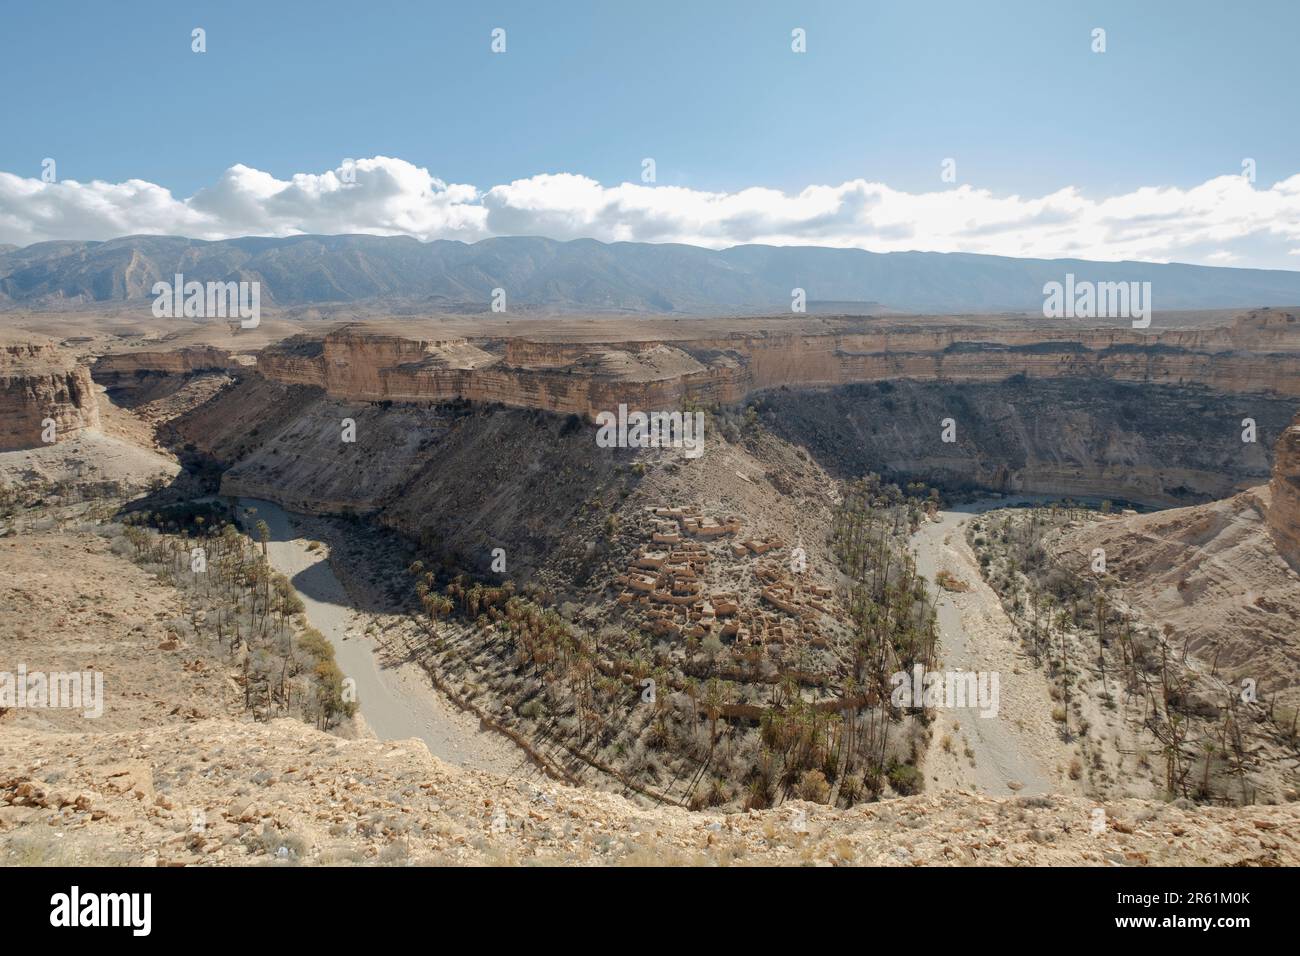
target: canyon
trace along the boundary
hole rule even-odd
[[[1048,537],[1047,548],[1060,565],[1081,571],[1101,552],[1114,579],[1112,592],[1160,624],[1178,644],[1234,683],[1248,678],[1289,706],[1300,706],[1300,579],[1300,518],[1294,491],[1300,481],[1300,418],[1299,414],[1277,439],[1271,480],[1218,501],[1105,521]]]
[[[455,422],[456,403],[576,416],[589,422],[621,405],[648,411],[750,404],[779,435],[811,452],[839,479],[877,471],[893,480],[921,479],[947,488],[1105,497],[1160,506],[1212,501],[1269,481],[1272,444],[1290,423],[1300,391],[1300,319],[1294,311],[1263,308],[1212,323],[1156,321],[1154,330],[1083,328],[1026,319],[798,317],[750,319],[599,321],[367,321],[337,325],[274,321],[253,333],[191,323],[164,324],[126,340],[88,336],[20,345],[21,330],[0,357],[0,451],[39,447],[41,422],[53,417],[59,441],[96,426],[99,389],[128,406],[185,398],[184,384],[202,378],[214,383],[192,415],[175,421],[176,436],[223,466],[226,490],[313,511],[368,512],[384,508],[423,470]],[[1273,488],[1281,510],[1297,509],[1295,485],[1279,478]],[[341,420],[357,422],[357,443],[339,444]],[[1246,418],[1256,423],[1259,441],[1240,441]],[[941,441],[940,422],[953,421],[956,441]],[[574,447],[575,460],[592,457],[592,450]]]
[[[1300,321],[1295,313],[1265,311],[1241,315],[1230,327],[1160,331],[1147,335],[1131,330],[1089,330],[932,328],[873,331],[869,320],[843,320],[841,331],[807,334],[779,329],[698,337],[688,334],[673,340],[560,341],[526,337],[427,340],[351,325],[321,336],[293,337],[264,349],[257,358],[258,373],[274,381],[320,387],[332,398],[354,401],[445,401],[457,399],[504,404],[590,418],[621,403],[641,409],[674,409],[685,403],[736,403],[763,389],[833,386],[898,379],[968,383],[1000,381],[1017,375],[1035,378],[1096,378],[1119,382],[1201,386],[1226,392],[1267,392],[1300,397]]]
[[[391,403],[413,410],[457,401],[520,408],[588,419],[619,408],[658,410],[755,402],[802,442],[837,442],[839,449],[824,449],[841,468],[861,472],[868,462],[890,474],[1006,492],[1033,490],[1104,496],[1164,505],[1222,497],[1269,477],[1269,444],[1290,419],[1300,388],[1300,322],[1291,310],[1254,310],[1218,324],[1138,330],[1049,327],[1023,320],[807,318],[636,322],[636,337],[608,333],[630,327],[618,322],[361,322],[332,327],[289,322],[253,335],[204,333],[190,323],[119,346],[97,342],[93,352],[75,344],[12,345],[3,356],[0,450],[36,447],[43,419],[54,418],[60,440],[86,428],[97,416],[88,376],[120,400],[137,403],[166,394],[188,377],[209,373],[231,374],[253,403],[272,393],[328,409]],[[958,424],[956,443],[945,447],[928,439],[948,416]],[[1247,417],[1257,422],[1264,439],[1252,445],[1232,440]]]
[[[1074,774],[1075,741],[1054,738],[1046,689],[1019,671],[1027,658],[997,628],[1009,626],[985,607],[974,630],[954,616],[987,594],[973,553],[955,542],[965,522],[937,500],[1037,493],[1158,509],[1065,526],[1045,544],[1062,569],[1105,546],[1125,605],[1167,626],[1194,659],[1212,659],[1224,678],[1269,672],[1268,699],[1292,707],[1300,658],[1288,630],[1300,596],[1300,319],[1290,310],[1251,310],[1218,322],[1134,329],[1050,327],[1035,319],[800,317],[647,322],[463,320],[268,323],[256,336],[187,324],[117,339],[110,330],[15,343],[4,359],[13,422],[64,416],[71,440],[41,449],[25,427],[5,434],[0,465],[112,435],[148,450],[128,511],[155,515],[206,500],[262,507],[273,553],[351,672],[359,659],[417,682],[531,768],[527,784],[449,766],[416,745],[326,735],[286,720],[250,724],[229,683],[208,703],[195,691],[183,703],[195,713],[180,744],[125,712],[94,744],[112,766],[53,759],[61,731],[18,716],[17,733],[45,765],[9,760],[0,795],[0,849],[45,854],[33,826],[69,813],[49,781],[68,780],[102,813],[66,845],[75,859],[102,859],[129,828],[121,859],[213,863],[255,859],[274,846],[249,835],[259,825],[311,862],[384,860],[408,850],[436,860],[491,861],[500,810],[511,820],[559,803],[632,834],[650,820],[680,858],[703,862],[722,850],[694,823],[716,806],[731,811],[727,844],[755,857],[822,859],[832,845],[853,861],[876,861],[880,831],[851,807],[865,780],[844,775],[822,792],[806,769],[781,784],[781,797],[749,789],[769,718],[803,706],[813,718],[876,703],[846,689],[842,673],[853,630],[839,545],[850,500],[883,529],[913,526],[927,546],[925,588],[947,573],[967,593],[945,599],[942,624],[951,666],[982,666],[990,647],[1003,657],[1006,733],[946,716],[933,731],[906,717],[888,743],[886,778],[870,778],[872,798],[956,829],[972,806],[997,817],[1032,812],[1064,833],[1092,795]],[[1007,821],[993,824],[1013,861],[1288,860],[1295,851],[1268,831],[1294,818],[1294,779],[1252,766],[1261,801],[1285,804],[1235,826],[1212,811],[1192,810],[1195,838],[1157,852],[1156,841],[1108,834],[1090,849],[1064,838],[1035,851]],[[705,454],[696,460],[671,448],[599,448],[594,417],[622,405],[645,410],[692,409],[705,415]],[[297,784],[304,750],[318,764],[414,792],[355,806],[406,817],[398,839],[349,814],[320,816]],[[190,744],[241,753],[268,746],[256,769],[280,779],[266,808],[224,798],[170,766]],[[114,555],[88,535],[24,519],[5,556],[14,569],[67,548],[109,575]],[[598,699],[570,711],[544,649],[519,663],[532,626],[583,650]],[[573,863],[597,859],[599,840],[571,854],[545,825],[522,824],[512,851]],[[1106,803],[1120,820],[1149,806],[1121,804],[1132,768],[1105,758]],[[191,805],[211,815],[212,832],[177,844],[160,833]],[[791,810],[817,820],[825,839],[775,842]],[[138,812],[114,783],[117,763],[127,764],[151,804]],[[653,673],[666,705],[639,709],[638,682]],[[993,862],[915,846],[914,861]],[[293,539],[274,504],[322,540]],[[222,772],[245,790],[261,785],[227,761]],[[651,850],[632,842],[610,858],[643,859]],[[75,484],[62,489],[53,508],[76,508]],[[451,831],[426,803],[456,807]],[[131,599],[140,606],[148,582],[135,574]],[[143,745],[156,752],[148,767],[129,755]],[[219,657],[201,668],[209,676],[231,665]],[[939,795],[910,797],[928,779]],[[1241,440],[1249,417],[1259,440]],[[492,799],[483,815],[464,808]]]

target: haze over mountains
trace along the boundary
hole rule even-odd
[[[1135,262],[1028,259],[957,253],[908,252],[879,254],[856,249],[746,245],[717,250],[678,244],[625,243],[521,237],[491,238],[472,244],[443,240],[426,243],[410,238],[345,235],[239,239],[210,242],[177,237],[133,236],[102,242],[47,241],[22,248],[0,246],[0,308],[54,308],[150,300],[152,284],[181,272],[187,281],[261,281],[263,303],[281,306],[394,299],[441,311],[487,311],[494,288],[506,289],[510,309],[652,313],[786,312],[793,288],[804,288],[809,302],[872,303],[891,311],[956,313],[1040,310],[1045,282],[1063,280],[1066,273],[1097,282],[1151,281],[1155,309],[1210,309],[1300,303],[1300,272]]]

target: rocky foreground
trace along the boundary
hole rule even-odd
[[[140,731],[86,736],[12,729],[0,754],[0,863],[7,865],[77,864],[162,865],[300,864],[819,865],[1300,865],[1300,804],[1224,809],[1125,800],[1099,809],[1087,799],[1054,797],[990,798],[954,791],[838,810],[796,801],[768,811],[722,816],[638,805],[618,796],[551,783],[510,781],[443,763],[417,741],[341,740],[287,718],[257,725],[221,718]]]

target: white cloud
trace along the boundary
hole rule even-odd
[[[1283,262],[1300,239],[1300,174],[1261,189],[1237,175],[1220,176],[1190,188],[1148,187],[1096,199],[1071,186],[1037,198],[997,194],[967,185],[913,194],[863,180],[809,187],[794,195],[758,186],[728,193],[629,183],[606,186],[582,175],[544,174],[488,188],[447,183],[405,160],[379,156],[337,169],[280,180],[263,171],[236,164],[190,198],[178,199],[162,186],[136,180],[117,183],[63,181],[49,184],[0,172],[0,241],[22,245],[48,239],[104,239],[134,233],[168,234],[215,240],[235,236],[354,233],[474,240],[497,234],[687,243],[715,247],[746,243],[827,245],[884,251],[923,250],[1028,256],[1247,264]]]

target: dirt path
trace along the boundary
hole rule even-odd
[[[949,591],[936,587],[942,670],[986,672],[998,674],[998,706],[995,716],[982,716],[979,707],[940,709],[933,742],[925,766],[929,785],[934,789],[964,788],[995,795],[1078,791],[1066,773],[1072,753],[1060,739],[1050,718],[1051,702],[1046,678],[1025,656],[997,596],[983,580],[965,536],[966,524],[991,505],[984,502],[959,511],[940,512],[941,522],[924,524],[911,539],[919,572],[933,583],[938,571],[946,571],[967,588],[963,591]]]
[[[323,551],[308,552],[309,541],[300,535],[294,517],[272,502],[256,499],[240,499],[240,519],[249,529],[259,519],[266,522],[270,530],[268,557],[273,567],[291,580],[304,604],[308,621],[325,635],[334,647],[337,661],[345,676],[355,680],[363,723],[381,740],[422,739],[436,757],[461,766],[490,771],[506,776],[535,776],[537,772],[519,749],[496,733],[479,729],[478,720],[444,699],[429,683],[427,675],[414,663],[381,668],[374,653],[375,643],[365,635],[366,615],[352,609],[345,590],[336,578]],[[256,508],[255,516],[246,516],[244,508]]]

